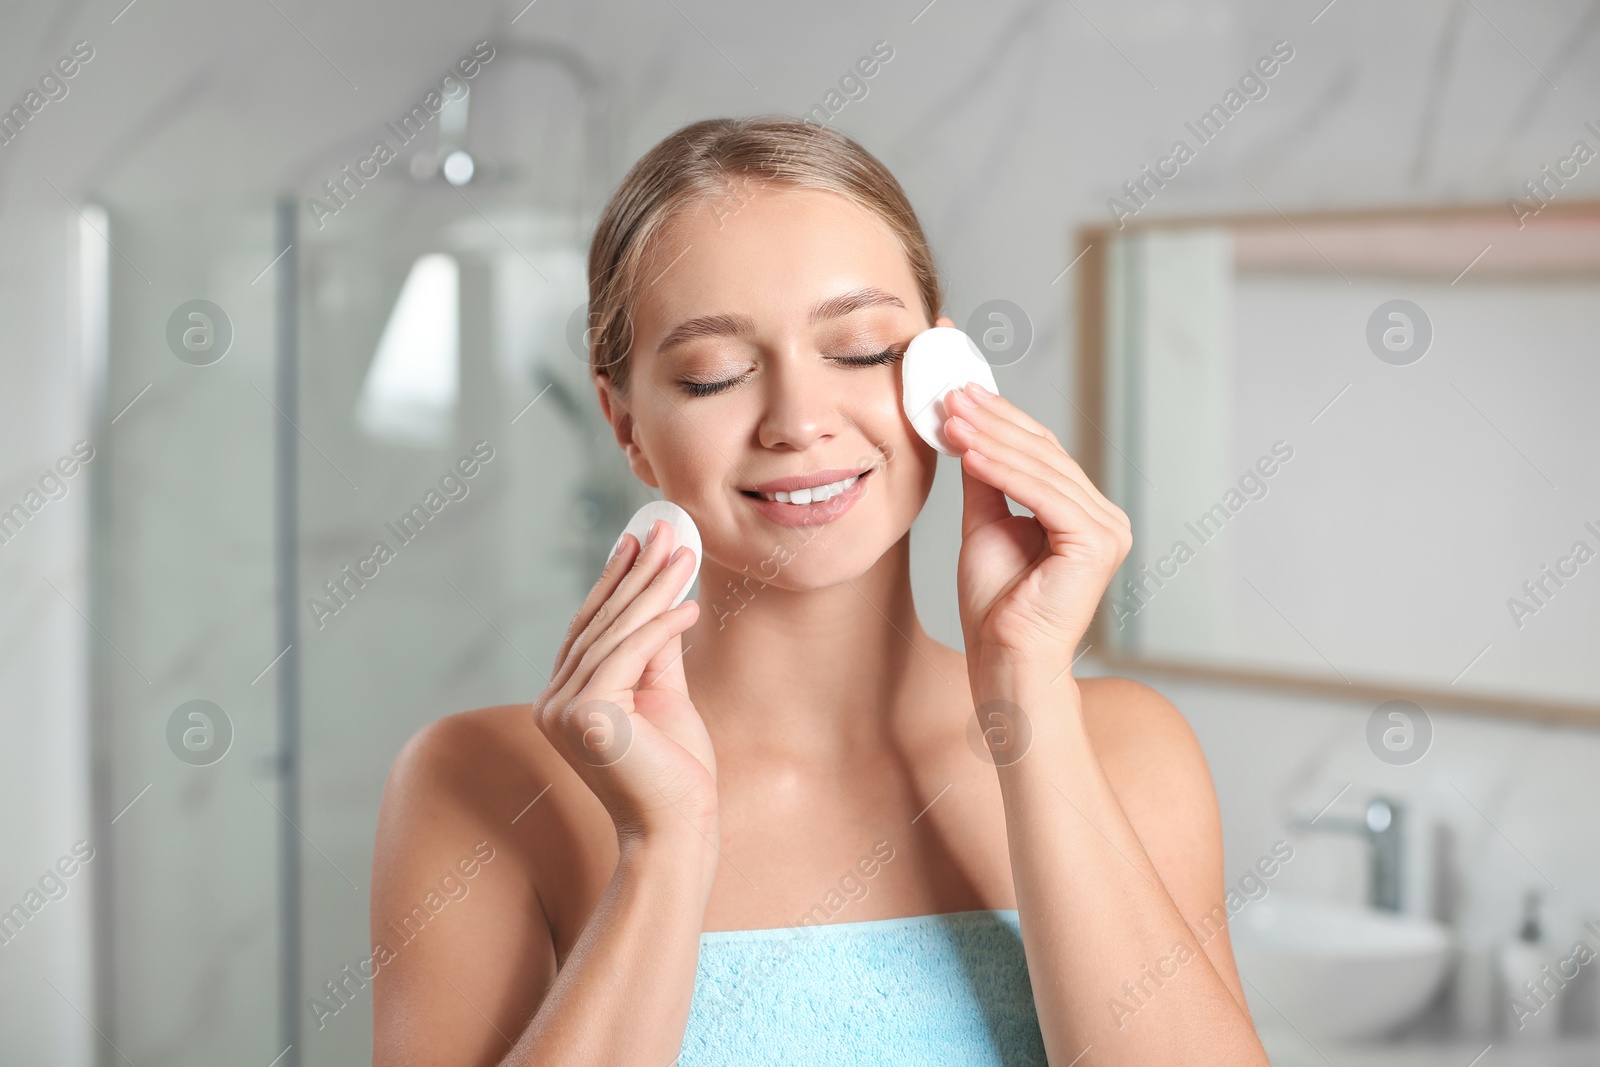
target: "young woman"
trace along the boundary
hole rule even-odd
[[[1182,716],[1156,692],[1126,679],[1073,677],[1073,654],[1131,540],[1128,517],[1096,489],[1051,432],[1010,401],[972,388],[950,397],[945,431],[960,449],[964,498],[957,582],[965,655],[928,637],[913,607],[909,532],[931,489],[937,456],[902,414],[897,360],[917,332],[942,324],[940,282],[924,234],[898,183],[876,159],[841,133],[792,119],[767,117],[697,122],[661,141],[625,177],[600,220],[590,252],[591,364],[599,402],[635,475],[692,515],[704,541],[699,598],[670,607],[695,563],[660,522],[646,545],[625,536],[570,625],[544,692],[528,703],[450,715],[423,729],[398,756],[383,797],[372,893],[376,1063],[465,1065],[784,1063],[1264,1064],[1218,911],[1225,894],[1218,809],[1204,757]]]

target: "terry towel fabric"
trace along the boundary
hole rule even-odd
[[[972,1065],[976,1067],[1044,1067],[1046,1061],[1025,960],[1017,910],[974,911],[772,929],[703,932],[690,1012],[678,1067],[756,1067],[760,1065]]]

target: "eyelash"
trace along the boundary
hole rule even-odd
[[[851,357],[832,357],[834,362],[850,366],[876,366],[895,362],[902,358],[905,349],[892,347],[879,353],[865,356]],[[729,388],[741,381],[742,377],[715,382],[705,383],[689,381],[684,381],[680,384],[691,394],[698,397],[710,396]]]

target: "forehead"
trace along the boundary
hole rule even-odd
[[[896,235],[879,216],[839,194],[821,190],[735,185],[726,200],[696,205],[658,233],[643,259],[633,316],[642,340],[658,335],[679,319],[700,314],[741,312],[754,315],[804,317],[819,298],[835,295],[840,290],[874,285],[900,296],[908,308],[919,307],[913,271]]]

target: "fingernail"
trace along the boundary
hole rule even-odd
[[[616,559],[621,552],[625,544],[626,532],[620,535],[607,561]]]
[[[973,381],[968,383],[968,388],[977,396],[983,398],[990,398],[997,395],[977,382]]]
[[[660,527],[664,524],[664,520],[657,519],[652,523],[646,538],[645,545],[648,546],[655,538]]]

